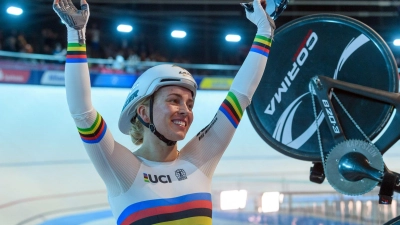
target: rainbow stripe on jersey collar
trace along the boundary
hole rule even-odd
[[[81,45],[78,43],[68,43],[66,61],[66,63],[87,63],[86,48],[86,44],[82,45]]]
[[[258,53],[267,57],[268,57],[270,51],[271,43],[271,39],[264,36],[258,35],[257,34],[254,40],[253,44],[250,51]]]

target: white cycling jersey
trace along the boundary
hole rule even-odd
[[[245,109],[249,104],[264,72],[271,43],[271,39],[257,34],[249,54],[237,74],[229,91],[212,121],[207,125],[181,149],[177,159],[171,162],[153,162],[137,156],[128,149],[115,141],[103,118],[92,106],[90,91],[90,79],[86,56],[86,46],[75,43],[69,43],[65,71],[67,97],[69,108],[87,152],[97,171],[106,185],[110,207],[118,224],[184,224],[212,224],[211,180],[215,169],[221,157],[233,136]]]

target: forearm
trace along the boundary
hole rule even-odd
[[[89,6],[85,0],[81,0],[81,10],[77,9],[70,0],[55,0],[53,6],[54,10],[66,26],[67,30],[68,43],[66,64],[65,67],[65,84],[68,104],[71,114],[76,115],[80,115],[92,109],[91,102],[90,87],[90,79],[87,61],[85,39],[86,26],[90,14],[89,11]]]
[[[239,70],[235,78],[231,87],[231,91],[234,90],[243,95],[247,97],[250,102],[255,91],[259,83],[264,72],[271,45],[271,41],[276,27],[274,22],[271,18],[265,11],[261,4],[260,0],[253,0],[253,7],[254,11],[250,12],[246,10],[246,17],[253,23],[257,26],[257,33],[250,51],[243,64]]]
[[[77,43],[72,43],[68,43],[67,56],[65,67],[65,80],[66,92],[67,100],[70,112],[74,115],[81,114],[87,112],[92,109],[91,100],[91,92],[90,77],[86,54],[86,45],[81,45]]]
[[[265,69],[268,57],[271,44],[271,39],[270,37],[257,34],[255,38],[252,46],[250,51],[243,64],[239,70],[230,88],[246,96],[251,100],[252,97],[261,79]]]

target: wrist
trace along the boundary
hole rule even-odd
[[[257,29],[257,33],[255,34],[260,35],[270,38],[272,38],[274,30],[269,24],[266,26],[258,26]]]
[[[257,35],[263,36],[268,38],[272,38],[272,34],[270,30],[269,31],[267,30],[257,30],[256,36]]]
[[[270,37],[264,35],[258,34],[257,34],[254,39],[253,44],[250,51],[257,53],[258,53],[267,57],[269,56],[270,49],[272,41]]]
[[[262,21],[261,23],[257,24],[257,34],[261,35],[266,36],[269,38],[273,38],[275,29],[276,29],[275,21],[267,14],[266,20]]]
[[[66,63],[83,63],[87,62],[86,48],[86,44],[81,45],[80,43],[76,42],[69,42],[67,48],[67,52]]]
[[[78,43],[82,45],[86,44],[86,39],[85,34],[86,28],[84,28],[80,30],[76,30],[73,28],[67,27],[67,39],[68,43]]]

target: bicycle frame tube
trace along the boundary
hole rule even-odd
[[[329,94],[332,88],[338,89],[383,102],[392,105],[396,109],[400,108],[400,94],[381,90],[351,83],[333,79],[325,76],[317,76],[312,78],[311,82],[322,108],[329,108],[333,111],[330,114],[329,110],[323,110],[327,123],[331,124],[330,129],[334,138],[337,143],[346,139],[346,138],[333,107]],[[393,119],[393,120],[378,140],[374,144],[380,151],[382,155],[393,145],[400,139],[400,134],[398,126],[400,122],[400,113],[397,109]],[[338,130],[334,127],[337,126]]]

